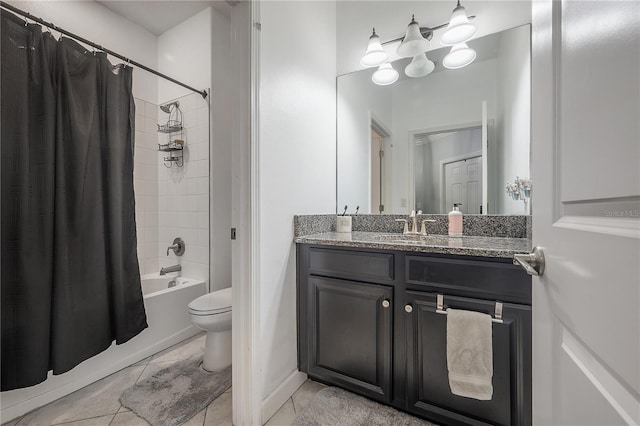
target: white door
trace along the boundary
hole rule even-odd
[[[462,204],[459,210],[465,214],[480,214],[483,193],[482,176],[482,157],[475,157],[463,160],[445,164],[445,181],[446,205],[450,212],[454,203]]]
[[[533,279],[533,397],[534,425],[619,425],[640,423],[640,50],[640,1],[533,1],[532,123],[533,244],[545,248],[546,269],[542,277]]]

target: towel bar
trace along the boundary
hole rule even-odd
[[[495,316],[491,318],[493,323],[503,323],[502,316],[503,306],[502,302],[496,301],[495,308]],[[447,311],[444,308],[444,296],[441,294],[437,294],[437,306],[436,313],[441,314],[447,315]]]

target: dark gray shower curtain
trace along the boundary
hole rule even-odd
[[[48,370],[61,374],[109,347],[113,341],[124,343],[147,327],[141,289],[136,246],[135,205],[133,186],[133,135],[134,111],[131,68],[111,65],[104,54],[94,54],[70,39],[56,40],[36,25],[27,25],[12,14],[2,11],[1,92],[1,238],[1,391],[34,385],[46,379]]]

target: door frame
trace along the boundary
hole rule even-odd
[[[232,50],[239,53],[232,58],[236,72],[234,83],[239,91],[234,105],[238,119],[232,135],[233,145],[232,163],[234,172],[232,178],[232,226],[237,229],[237,239],[232,242],[232,386],[234,391],[232,397],[232,407],[233,425],[262,425],[262,387],[260,369],[260,334],[259,247],[259,179],[260,173],[258,161],[259,141],[259,99],[260,15],[260,1],[238,1],[232,8]]]
[[[439,197],[440,199],[440,210],[442,215],[447,213],[446,209],[452,206],[447,207],[445,198],[446,194],[446,190],[445,181],[446,177],[445,166],[448,164],[453,163],[459,161],[471,159],[480,157],[482,161],[483,156],[482,154],[482,150],[450,157],[440,161],[439,169],[440,173]],[[484,176],[484,170],[483,173]]]
[[[368,112],[370,127],[370,132],[374,131],[383,137],[383,146],[386,148],[391,141],[392,134],[390,129],[370,110]],[[381,171],[380,169],[382,183],[380,189],[380,204],[385,205],[385,198],[389,200],[388,191],[389,186],[388,182],[386,168],[387,161],[386,163],[381,157]],[[370,158],[368,163],[369,165],[369,182],[371,182],[372,173],[371,166],[372,161],[371,156],[372,154],[370,149],[369,151]],[[371,207],[371,192],[369,192],[368,203]],[[383,214],[383,212],[373,212],[372,210],[371,214]],[[388,150],[383,148],[384,155],[386,155]],[[369,138],[369,147],[371,144],[371,135]]]

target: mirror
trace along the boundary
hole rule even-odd
[[[525,25],[469,41],[468,45],[477,51],[477,59],[462,69],[447,69],[442,66],[442,60],[449,51],[448,47],[427,52],[427,56],[437,65],[431,74],[418,78],[407,77],[403,71],[411,58],[394,61],[393,66],[400,74],[400,79],[389,86],[378,86],[370,80],[375,69],[367,69],[340,76],[337,81],[337,209],[341,212],[347,204],[351,213],[358,206],[361,213],[407,214],[413,209],[435,214],[444,214],[452,210],[453,203],[462,203],[461,212],[471,214],[530,214],[530,188],[510,193],[506,190],[508,183],[513,189],[516,177],[528,184],[530,176],[530,25]]]

